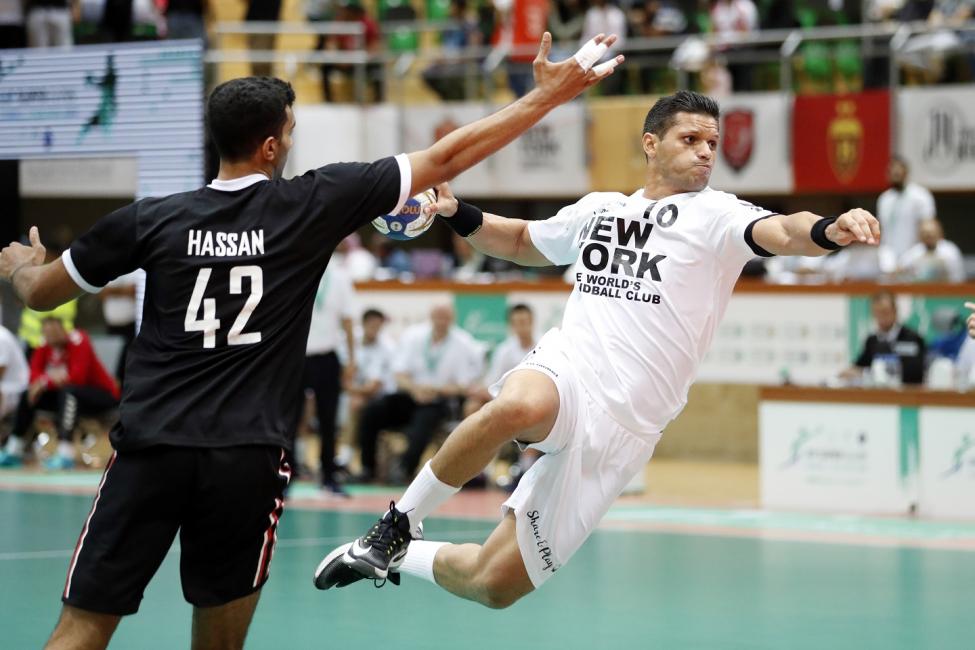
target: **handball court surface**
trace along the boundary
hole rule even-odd
[[[492,611],[456,598],[421,580],[405,577],[402,586],[377,589],[365,581],[341,590],[318,592],[311,584],[312,571],[326,551],[364,532],[400,489],[353,488],[353,500],[321,499],[310,483],[294,485],[281,523],[271,573],[249,634],[247,648],[452,650],[559,649],[841,649],[975,649],[972,602],[975,597],[975,523],[767,512],[757,509],[755,468],[655,460],[648,467],[649,496],[621,498],[598,530],[563,569],[542,588],[506,610]],[[27,470],[0,472],[0,648],[14,650],[40,648],[56,621],[68,562],[99,479],[99,472],[41,474]],[[169,555],[147,590],[138,615],[122,620],[111,648],[188,649],[191,611],[178,586],[178,545]],[[464,491],[425,523],[428,539],[481,542],[497,522],[503,492]]]

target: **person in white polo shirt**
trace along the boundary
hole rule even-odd
[[[0,419],[5,418],[16,410],[21,396],[27,389],[29,382],[29,370],[23,348],[15,336],[0,324]]]
[[[936,217],[936,212],[934,198],[930,191],[918,184],[908,181],[909,167],[902,158],[895,156],[890,161],[888,171],[889,188],[878,197],[876,216],[882,226],[884,234],[883,246],[893,252],[895,259],[899,259],[913,246],[919,242],[919,227],[922,222]]]
[[[921,223],[919,230],[920,242],[911,247],[901,258],[899,264],[901,272],[909,282],[940,282],[959,283],[965,281],[964,257],[957,245],[944,238],[943,228],[939,220],[931,219]]]

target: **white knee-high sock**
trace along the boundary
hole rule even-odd
[[[439,542],[420,540],[415,540],[410,543],[406,556],[398,571],[424,579],[432,583],[436,584],[434,576],[434,559],[439,549],[447,544],[446,542]]]
[[[419,530],[419,523],[461,489],[444,483],[438,479],[427,462],[408,487],[402,497],[396,504],[396,508],[399,512],[407,514],[411,527],[411,531],[414,537],[420,537]]]

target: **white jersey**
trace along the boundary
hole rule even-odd
[[[628,197],[619,193],[592,193],[545,221],[530,223],[529,231],[535,247],[554,264],[575,263],[575,287],[567,303],[562,325],[562,336],[585,389],[617,421],[634,432],[658,433],[682,410],[697,368],[707,351],[744,264],[763,251],[752,243],[750,224],[773,214],[728,194],[708,188],[700,192],[677,194],[658,201],[644,198],[642,189]]]

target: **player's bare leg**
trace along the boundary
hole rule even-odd
[[[558,417],[560,399],[555,383],[545,374],[532,370],[522,370],[513,373],[507,378],[499,396],[460,424],[450,435],[435,456],[420,472],[407,489],[402,498],[371,531],[355,542],[336,548],[319,564],[315,574],[315,584],[321,589],[346,585],[365,577],[384,580],[403,563],[410,540],[421,538],[420,525],[423,519],[459,490],[460,486],[479,474],[496,455],[501,446],[512,440],[533,443],[545,440]],[[439,546],[422,546],[414,555],[423,563],[431,566]]]
[[[220,606],[203,608],[195,607],[193,611],[192,632],[192,650],[237,650],[243,648],[248,629],[260,596],[260,590],[252,594]]]
[[[437,584],[453,594],[489,607],[498,609],[508,607],[534,589],[524,564],[517,539],[514,513],[509,512],[483,545],[471,544],[446,544],[436,552],[433,567],[434,580]]]
[[[120,616],[109,615],[92,612],[65,605],[62,609],[61,615],[51,637],[45,646],[46,650],[100,650],[106,648],[120,620]]]

